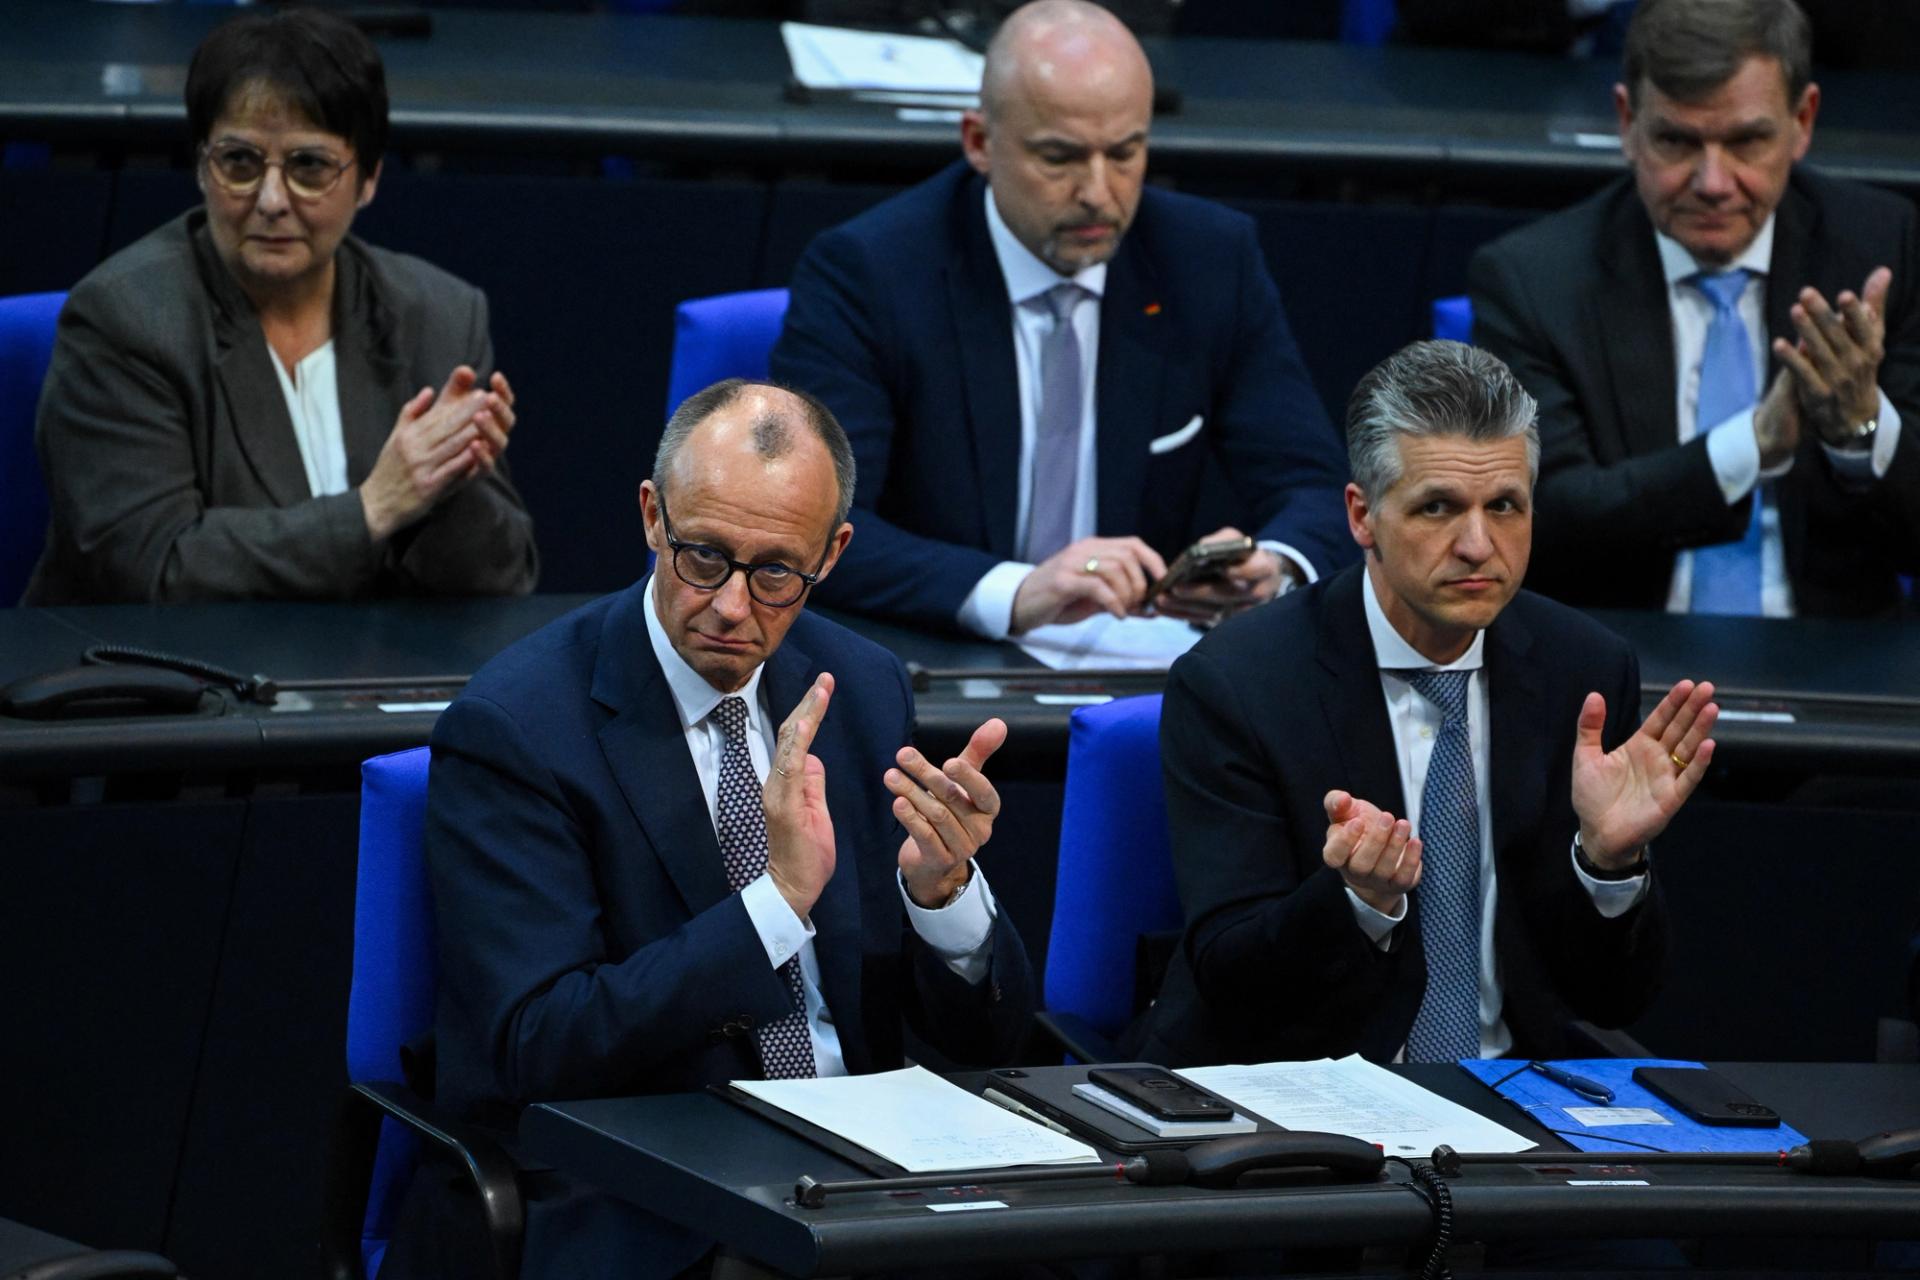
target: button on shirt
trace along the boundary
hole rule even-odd
[[[1362,598],[1393,733],[1396,765],[1407,810],[1403,815],[1417,834],[1428,767],[1443,715],[1438,707],[1415,691],[1405,672],[1470,670],[1468,701],[1469,737],[1479,815],[1481,908],[1480,947],[1480,1032],[1482,1057],[1499,1057],[1512,1048],[1512,1035],[1503,1018],[1503,994],[1494,943],[1494,926],[1498,887],[1493,851],[1489,767],[1489,712],[1487,676],[1483,668],[1484,632],[1478,633],[1463,656],[1445,665],[1432,663],[1403,638],[1386,618],[1370,574]],[[1621,881],[1600,881],[1581,871],[1576,860],[1573,868],[1603,917],[1614,918],[1630,910],[1648,892],[1649,878],[1644,874]],[[1389,946],[1393,929],[1407,917],[1405,899],[1394,917],[1375,910],[1350,889],[1346,890],[1359,927],[1381,950]],[[1378,797],[1359,797],[1378,804]],[[1567,857],[1574,858],[1570,841]]]
[[[333,340],[329,341],[296,363],[292,376],[280,358],[269,346],[268,357],[278,377],[312,495],[318,497],[342,493],[348,489],[346,453],[336,377]]]
[[[818,1076],[845,1075],[846,1068],[833,1018],[822,997],[812,922],[798,918],[766,872],[741,889],[740,896],[773,970],[798,954],[802,973],[806,1017]],[[645,619],[654,654],[667,680],[711,819],[718,838],[718,789],[725,734],[710,714],[725,696],[688,665],[674,649],[657,614],[657,575],[649,584]],[[970,881],[957,900],[935,911],[919,907],[899,888],[911,924],[918,935],[964,980],[978,984],[989,970],[991,933],[998,911],[982,870],[975,864]],[[778,729],[765,704],[762,689],[763,667],[756,667],[745,686],[736,692],[747,704],[747,750],[756,775],[764,786]]]
[[[1053,322],[1044,298],[1056,286],[1069,279],[1084,291],[1071,315],[1081,354],[1081,424],[1072,531],[1073,541],[1095,535],[1097,527],[1097,379],[1101,303],[1109,264],[1102,262],[1065,277],[1031,252],[1006,225],[988,188],[983,194],[988,229],[1011,304],[1021,430],[1016,506],[1016,545],[1024,546],[1032,509],[1032,477],[1041,389],[1041,351]],[[1011,561],[998,565],[981,578],[963,602],[957,617],[961,628],[993,640],[1009,636],[1014,596],[1033,565]],[[1286,557],[1309,584],[1318,577],[1308,558],[1283,542],[1262,541],[1260,545]],[[1105,626],[1104,615],[1087,621]]]
[[[1775,222],[1771,215],[1746,251],[1729,264],[1704,267],[1676,240],[1656,231],[1656,241],[1667,287],[1674,345],[1678,442],[1685,445],[1704,430],[1710,463],[1728,506],[1743,500],[1762,478],[1772,479],[1791,471],[1792,460],[1774,470],[1761,472],[1758,445],[1753,434],[1753,408],[1713,425],[1697,423],[1702,358],[1713,313],[1711,302],[1688,279],[1703,270],[1722,271],[1740,267],[1750,275],[1737,307],[1752,346],[1758,398],[1764,399],[1767,390],[1770,344],[1765,311],[1767,276],[1772,257]],[[1820,442],[1837,475],[1845,482],[1864,488],[1887,474],[1902,430],[1899,415],[1882,390],[1877,425],[1869,450],[1840,450]],[[1791,617],[1795,612],[1776,507],[1769,509],[1762,533],[1762,614],[1769,617]],[[1669,612],[1688,612],[1692,589],[1693,551],[1677,553],[1667,604]]]

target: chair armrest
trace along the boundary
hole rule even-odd
[[[1624,1030],[1601,1027],[1585,1020],[1575,1019],[1567,1024],[1572,1048],[1587,1055],[1620,1058],[1653,1058],[1659,1056]]]
[[[1116,1052],[1113,1042],[1080,1016],[1068,1012],[1040,1010],[1034,1013],[1034,1024],[1039,1031],[1067,1054],[1084,1064],[1096,1064],[1117,1061]]]
[[[400,1083],[351,1082],[342,1103],[328,1159],[322,1253],[327,1280],[365,1280],[361,1256],[361,1240],[367,1202],[382,1121],[389,1116],[458,1159],[476,1190],[487,1226],[493,1280],[518,1280],[524,1231],[524,1210],[513,1162],[497,1142],[466,1125],[443,1116]]]

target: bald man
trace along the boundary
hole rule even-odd
[[[1035,0],[1008,18],[988,49],[980,109],[963,116],[961,162],[814,241],[795,271],[785,329],[773,355],[774,377],[820,396],[847,427],[863,478],[855,496],[861,534],[821,593],[822,602],[902,621],[1000,639],[1107,614],[1123,618],[1146,609],[1148,586],[1184,546],[1201,537],[1254,534],[1260,547],[1221,580],[1158,597],[1159,610],[1203,620],[1262,602],[1352,559],[1339,497],[1346,476],[1338,443],[1301,362],[1249,218],[1197,199],[1144,188],[1153,97],[1152,73],[1137,41],[1110,12],[1079,0]]]
[[[534,1101],[693,1091],[735,1079],[841,1075],[902,1066],[902,1023],[951,1060],[989,1065],[1011,1053],[1034,1006],[1027,956],[971,858],[989,837],[1001,802],[984,770],[1007,728],[989,719],[959,756],[937,765],[911,748],[912,698],[905,671],[891,654],[803,610],[811,589],[834,571],[854,532],[845,519],[855,471],[844,433],[820,404],[766,384],[728,381],[691,396],[670,419],[639,500],[656,572],[627,590],[589,604],[509,648],[481,670],[435,726],[426,840],[438,938],[435,1103],[467,1123],[510,1136],[522,1108]],[[545,1169],[520,1178],[526,1203],[523,1280],[621,1280],[678,1274],[697,1263],[712,1241]],[[428,1163],[419,1174],[382,1276],[441,1279],[488,1274],[470,1185],[459,1172]]]

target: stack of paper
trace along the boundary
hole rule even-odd
[[[916,1066],[886,1073],[816,1079],[732,1082],[732,1087],[828,1131],[916,1174],[1033,1165],[1099,1164],[1102,1157],[1088,1144],[1026,1120]]]
[[[977,105],[984,57],[950,39],[859,31],[795,22],[782,22],[781,31],[797,82],[811,91],[844,92],[864,100],[907,106],[970,107]]]
[[[1285,1129],[1345,1134],[1378,1144],[1388,1156],[1425,1157],[1442,1143],[1463,1151],[1514,1152],[1528,1150],[1536,1144],[1482,1116],[1355,1055],[1344,1059],[1180,1069],[1177,1074],[1233,1103],[1238,1111],[1254,1114]]]

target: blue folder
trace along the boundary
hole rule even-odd
[[[1533,1069],[1522,1059],[1468,1059],[1458,1064],[1578,1151],[1767,1152],[1786,1149],[1808,1141],[1804,1135],[1785,1123],[1769,1128],[1704,1125],[1680,1113],[1632,1079],[1632,1071],[1639,1066],[1698,1068],[1702,1063],[1678,1060],[1646,1059],[1553,1060],[1552,1065],[1611,1088],[1615,1096],[1611,1107],[1592,1101]],[[1568,1108],[1613,1111],[1643,1109],[1657,1112],[1670,1123],[1591,1126],[1568,1112]]]

